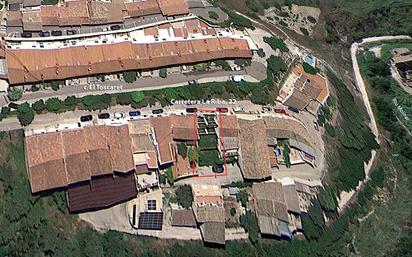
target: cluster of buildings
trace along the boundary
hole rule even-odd
[[[167,21],[160,24],[128,32],[121,32],[84,38],[68,38],[57,41],[6,41],[3,61],[6,68],[9,84],[17,84],[32,83],[55,80],[63,80],[75,77],[81,77],[120,72],[130,70],[147,70],[167,66],[208,61],[217,59],[232,58],[251,58],[256,47],[251,39],[247,36],[237,34],[221,29],[213,28],[201,20],[191,17],[185,17],[178,21],[169,22]]]
[[[297,111],[307,110],[311,113],[316,115],[319,107],[325,103],[329,95],[328,83],[327,79],[319,74],[310,74],[305,71],[302,65],[300,64],[292,68],[292,71],[282,86],[277,100],[287,106],[291,109]]]
[[[120,24],[136,18],[152,15],[169,16],[176,16],[188,14],[189,12],[188,6],[184,0],[159,0],[127,1],[120,0],[106,1],[74,0],[65,1],[56,5],[41,5],[41,0],[10,0],[8,4],[7,26],[11,29],[15,28],[20,28],[24,31],[40,32],[54,27],[67,27],[72,28],[78,26],[90,26],[112,24]]]
[[[392,50],[392,55],[391,62],[396,68],[396,70],[404,82],[410,87],[412,87],[412,53],[409,49],[405,48],[397,48]]]
[[[303,196],[299,202],[298,191],[293,180],[277,182],[273,180],[271,175],[282,162],[285,152],[282,148],[288,145],[291,161],[312,163],[316,156],[313,144],[313,139],[301,122],[287,115],[277,114],[263,117],[251,114],[233,114],[208,111],[193,113],[175,114],[129,120],[121,124],[88,125],[78,128],[63,129],[51,132],[39,130],[28,132],[25,140],[26,160],[32,193],[64,188],[66,192],[69,211],[76,213],[96,210],[127,202],[131,226],[139,230],[161,230],[165,219],[162,192],[159,176],[168,168],[172,170],[173,180],[200,177],[197,169],[199,165],[197,160],[179,152],[178,145],[183,144],[194,150],[199,146],[203,136],[212,136],[216,138],[214,146],[221,160],[230,155],[237,160],[238,170],[245,181],[255,182],[252,188],[254,207],[262,234],[291,238],[292,232],[301,230],[300,211],[305,209],[299,205],[307,200]],[[219,185],[200,184],[192,185],[194,199],[192,209],[173,208],[171,216],[171,225],[177,227],[191,227],[200,229],[204,241],[213,244],[225,244],[225,212],[222,190]],[[272,226],[267,227],[268,221]]]

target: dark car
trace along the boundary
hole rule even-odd
[[[66,30],[66,34],[69,35],[73,35],[77,34],[77,31],[75,30]]]
[[[18,109],[19,106],[20,105],[12,102],[8,104],[9,107],[13,109]]]
[[[110,118],[110,114],[108,113],[99,113],[98,116],[99,119],[109,119]]]
[[[154,109],[153,111],[152,109],[152,114],[159,114],[163,113],[163,109]]]
[[[277,113],[286,114],[286,111],[283,109],[276,108],[273,110]]]
[[[189,113],[196,113],[197,112],[197,108],[186,108],[186,112]]]
[[[58,30],[54,31],[52,31],[51,34],[53,36],[62,36],[62,31]]]
[[[83,122],[91,121],[93,118],[93,116],[91,115],[84,115],[80,117],[80,121]]]
[[[223,165],[215,165],[212,167],[212,171],[215,173],[222,173],[224,172],[224,168]]]
[[[229,111],[228,108],[224,107],[220,107],[215,109],[217,110],[215,111],[222,113],[227,113]]]
[[[114,30],[119,30],[121,28],[120,25],[113,25],[109,27],[111,28],[109,29]]]
[[[41,31],[39,35],[42,37],[49,37],[50,36],[50,32],[48,31],[42,31],[42,33]]]
[[[26,38],[31,38],[32,37],[32,33],[30,32],[22,32],[21,35],[21,37]]]
[[[129,116],[134,117],[140,116],[141,112],[139,111],[130,111],[129,114]]]

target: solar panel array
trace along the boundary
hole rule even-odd
[[[147,207],[148,205],[148,210],[156,210],[156,200],[148,200]]]
[[[138,229],[160,230],[162,230],[163,212],[142,212],[141,214],[140,212],[139,218]]]

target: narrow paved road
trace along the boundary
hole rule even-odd
[[[27,102],[32,103],[41,99],[45,100],[52,97],[58,97],[63,99],[73,95],[80,97],[87,95],[96,94],[127,92],[139,90],[151,90],[169,87],[175,87],[187,85],[187,81],[191,80],[195,80],[199,83],[228,81],[230,75],[244,75],[246,80],[252,82],[256,82],[266,78],[266,67],[261,63],[253,61],[249,67],[239,71],[228,71],[220,70],[183,74],[171,74],[164,78],[139,78],[135,83],[127,83],[119,80],[113,81],[98,82],[93,84],[100,86],[81,85],[65,86],[57,91],[51,90],[43,90],[35,92],[31,92],[25,93],[18,103]]]

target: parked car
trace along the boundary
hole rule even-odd
[[[223,165],[215,165],[212,167],[212,171],[215,173],[222,173],[224,172],[224,168]]]
[[[186,108],[186,113],[196,113],[197,112],[197,108]]]
[[[227,113],[229,111],[228,108],[224,107],[220,107],[216,108],[216,111],[222,113]]]
[[[118,119],[123,118],[124,118],[125,114],[124,116],[124,113],[119,112],[115,112],[114,114],[114,118]]]
[[[243,112],[244,110],[244,108],[242,107],[234,107],[233,110],[233,112]]]
[[[25,32],[27,31],[21,33],[21,35],[22,38],[31,38],[32,37],[32,33],[30,32]]]
[[[113,30],[117,30],[121,29],[121,26],[119,25],[114,25],[110,26],[110,29]]]
[[[13,109],[18,109],[19,106],[20,105],[12,102],[8,104],[9,107]]]
[[[140,116],[141,114],[141,112],[139,111],[130,111],[129,114],[129,116],[134,117]]]
[[[73,35],[77,34],[77,31],[75,30],[66,30],[66,34],[69,35]]]
[[[268,112],[272,110],[270,107],[266,106],[262,106],[262,111]]]
[[[276,108],[275,107],[274,112],[279,113],[286,114],[286,111],[283,109]]]
[[[110,114],[108,113],[99,113],[98,116],[99,119],[109,119],[110,118]]]
[[[244,77],[241,75],[230,75],[229,78],[229,80],[237,83],[244,81],[245,81]]]
[[[39,35],[42,37],[49,37],[50,36],[50,32],[48,31],[42,31],[42,33],[41,31]]]
[[[163,109],[154,109],[153,111],[152,109],[152,114],[159,114],[163,113]]]
[[[313,121],[314,127],[316,131],[319,131],[319,126],[317,122],[315,121]]]
[[[241,67],[237,65],[230,68],[234,71],[240,71],[241,69]]]
[[[84,115],[80,117],[80,121],[83,122],[91,121],[93,118],[93,116],[91,115]]]
[[[51,34],[53,36],[62,36],[62,31],[58,30],[54,31],[52,31]]]
[[[196,80],[189,80],[188,83],[188,85],[193,85],[197,84]]]

